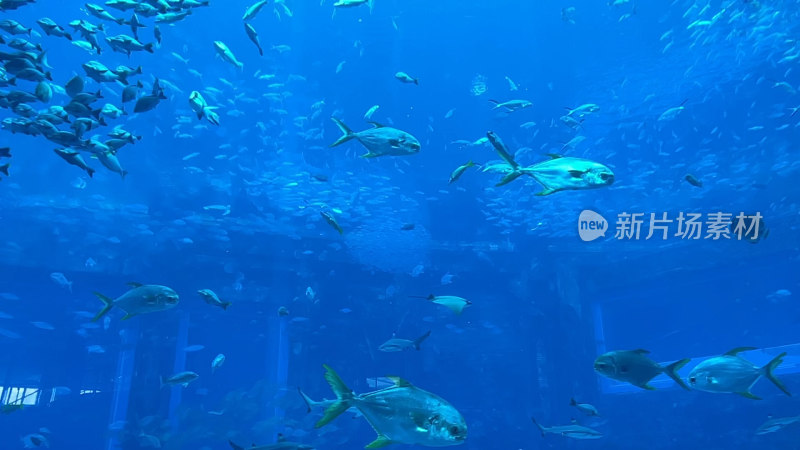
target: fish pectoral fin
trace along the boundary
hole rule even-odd
[[[128,313],[120,320],[127,320],[135,316],[135,314],[132,314]]]
[[[735,356],[739,353],[741,352],[748,351],[757,350],[757,348],[753,347],[737,347],[725,353],[724,352],[724,356]]]
[[[755,395],[748,391],[744,392],[738,392],[736,393],[746,398],[747,398],[755,400],[762,400],[761,398]]]
[[[378,156],[380,155],[370,152],[367,153],[360,156],[363,158],[373,158]]]
[[[370,449],[375,448],[381,448],[389,445],[393,443],[393,441],[387,437],[382,435],[378,435],[376,439],[365,447],[366,448]]]
[[[535,194],[537,196],[547,196],[557,192],[555,189],[549,188],[545,188],[545,189]]]
[[[641,385],[640,387],[647,390],[656,390],[656,388],[648,384],[643,384],[645,385]]]
[[[429,431],[429,427],[431,423],[431,418],[426,414],[421,413],[417,412],[410,412],[409,415],[412,421],[416,426],[417,431],[426,433]]]
[[[585,174],[589,171],[571,170],[569,170],[568,173],[574,178],[582,178],[584,174]]]

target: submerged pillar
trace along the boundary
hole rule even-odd
[[[109,425],[127,421],[127,417],[133,373],[135,362],[136,347],[138,340],[138,330],[139,326],[137,321],[128,321],[124,323],[128,326],[120,331],[122,349],[119,354],[116,374],[114,386],[114,391],[110,414]],[[120,445],[118,433],[111,433],[108,442],[107,450],[118,450]]]
[[[184,371],[186,366],[186,348],[188,344],[188,331],[190,320],[189,313],[183,311],[180,315],[179,326],[176,341],[175,361],[173,367],[172,375]],[[181,402],[182,396],[182,387],[175,388],[173,387],[170,391],[169,418],[172,431],[177,433],[179,424],[179,419],[177,415],[177,410]]]

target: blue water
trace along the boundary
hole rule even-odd
[[[761,435],[755,430],[770,417],[798,416],[800,405],[763,377],[752,389],[758,401],[730,393],[687,392],[663,374],[652,380],[653,392],[603,377],[593,369],[594,359],[606,351],[646,349],[659,364],[690,358],[679,374],[684,378],[702,360],[745,345],[760,349],[741,354],[759,367],[783,351],[788,354],[775,372],[794,394],[800,391],[800,311],[795,304],[800,287],[798,115],[800,1],[729,1],[652,3],[376,0],[374,7],[337,8],[332,0],[269,2],[250,23],[259,32],[263,58],[244,32],[241,18],[250,1],[213,0],[174,25],[160,24],[163,40],[154,52],[114,53],[103,37],[131,33],[130,28],[87,15],[83,2],[38,1],[0,14],[34,30],[31,37],[0,32],[6,43],[16,36],[42,45],[56,87],[80,74],[88,92],[103,92],[93,109],[110,102],[128,113],[82,136],[102,140],[117,125],[142,138],[116,151],[126,177],[107,170],[86,148],[75,148],[97,172],[91,177],[52,153],[58,146],[45,137],[0,130],[0,147],[11,147],[10,176],[0,175],[0,405],[27,405],[0,415],[0,449],[23,448],[25,435],[44,435],[52,449],[216,449],[274,443],[278,435],[320,449],[360,449],[376,438],[367,421],[348,412],[324,428],[314,429],[321,412],[307,413],[298,388],[314,399],[333,398],[321,365],[331,365],[355,393],[372,392],[376,378],[394,374],[449,401],[464,417],[469,430],[464,449],[798,449],[800,425]],[[673,221],[668,238],[647,238],[647,220],[640,239],[616,239],[614,230],[621,213],[708,215],[715,212],[760,214],[770,234],[754,243],[733,239],[680,239]],[[537,196],[543,186],[527,176],[496,188],[503,175],[482,170],[501,159],[490,144],[477,142],[493,130],[524,167],[545,161],[550,153],[596,161],[614,171],[613,185]],[[362,116],[372,105],[380,105],[371,120],[414,134],[423,147],[417,155],[360,158],[367,150],[356,140],[328,149],[341,133],[329,118],[338,117],[356,132],[370,128]],[[128,291],[127,282],[167,285],[181,295],[178,307],[121,321],[124,313],[115,307],[104,320],[90,321],[103,305],[92,292],[115,298]],[[121,104],[122,84],[90,81],[81,65],[89,61],[142,68],[140,97],[150,93],[157,76],[166,97],[151,111],[133,114],[134,102]],[[35,21],[47,15],[79,39],[68,23],[78,18],[105,25],[99,56],[42,31]],[[581,423],[604,434],[600,439],[583,441],[539,432],[530,417],[547,426]],[[589,243],[578,238],[578,215],[588,208],[607,218],[607,235]],[[197,117],[188,106],[191,91],[199,91],[220,116],[219,127]],[[381,352],[378,347],[393,336],[412,340],[431,330],[420,351]],[[472,301],[461,315],[417,296],[457,295]],[[590,103],[600,106],[573,129],[560,122],[569,109]],[[160,380],[185,370],[200,376],[186,387],[161,387]],[[214,40],[224,41],[243,65],[242,71],[215,55]],[[232,304],[227,310],[203,302],[198,289],[210,289]],[[531,107],[508,113],[490,101],[531,100]],[[570,405],[570,398],[595,405],[601,417],[587,417]],[[141,17],[140,41],[153,42],[154,17]],[[71,101],[58,91],[48,103],[30,103],[35,112]],[[33,91],[38,83],[20,79],[0,92]],[[448,185],[450,172],[471,160],[479,164]],[[401,70],[418,79],[419,85],[401,83],[393,75]],[[330,212],[343,230],[340,235],[319,214]],[[222,352],[226,362],[212,373],[211,361]],[[5,103],[0,120],[18,116]],[[670,108],[680,108],[672,120],[658,119]],[[703,182],[700,188],[685,181],[687,173]],[[57,283],[53,273],[61,273],[72,285]],[[118,18],[132,15],[107,7]]]

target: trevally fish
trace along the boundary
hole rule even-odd
[[[431,331],[428,332],[414,340],[395,338],[390,339],[383,343],[379,348],[380,351],[387,352],[397,352],[407,350],[413,348],[417,350],[421,349],[420,344],[431,335]]]
[[[579,425],[576,423],[570,424],[572,425],[545,427],[540,424],[532,417],[531,419],[536,426],[540,429],[542,436],[549,434],[557,434],[566,437],[577,439],[598,439],[603,437],[602,433],[587,427]]]
[[[127,283],[133,288],[121,296],[113,300],[97,292],[93,292],[104,304],[103,309],[91,320],[96,321],[108,313],[115,305],[127,313],[122,320],[126,320],[139,314],[167,310],[177,305],[179,300],[178,294],[172,289],[168,287],[159,285],[143,285],[139,283]]]
[[[661,373],[666,374],[686,390],[690,389],[676,372],[691,360],[683,359],[665,366],[660,365],[648,357],[649,351],[641,349],[625,351],[612,351],[599,356],[594,363],[594,370],[609,378],[626,382],[643,389],[652,390],[656,389],[647,383]]]
[[[326,409],[324,416],[314,427],[319,428],[329,423],[350,407],[355,407],[362,413],[379,436],[365,448],[378,448],[394,443],[438,447],[463,444],[467,436],[467,426],[463,417],[454,407],[442,398],[416,387],[399,377],[388,377],[394,382],[393,386],[365,394],[355,395],[329,366],[325,365],[325,377],[337,397],[334,403]]]
[[[588,160],[551,154],[551,159],[528,167],[520,167],[507,148],[496,134],[490,131],[487,135],[489,141],[510,169],[505,176],[496,186],[501,186],[507,184],[523,175],[531,176],[545,189],[535,195],[542,196],[564,190],[578,190],[599,188],[613,184],[614,180],[614,174],[609,168],[599,163]]]
[[[750,392],[753,385],[764,375],[771,381],[784,393],[791,396],[791,394],[783,383],[773,373],[774,369],[782,362],[786,352],[781,353],[764,366],[760,368],[738,355],[739,352],[757,350],[752,347],[740,347],[731,350],[720,356],[710,358],[700,363],[692,369],[688,378],[690,385],[695,389],[708,392],[719,393],[736,393],[745,397],[757,400],[761,399]]]
[[[332,118],[344,135],[328,147],[335,147],[353,139],[357,140],[369,151],[361,157],[369,158],[383,156],[401,156],[419,153],[421,145],[415,137],[404,131],[389,127],[373,122],[373,128],[358,132],[354,132],[349,128],[340,120],[336,118]]]

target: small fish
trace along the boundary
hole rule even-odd
[[[195,352],[203,350],[206,347],[203,345],[191,345],[184,348],[184,352],[188,352],[187,353],[191,352]]]
[[[395,74],[394,77],[398,80],[404,83],[412,83],[416,85],[419,85],[419,80],[416,78],[412,77],[406,73],[401,71]]]
[[[800,416],[791,416],[793,417],[771,418],[758,427],[755,434],[758,435],[762,435],[779,431],[783,429],[792,424],[800,422]]]
[[[452,311],[457,315],[461,314],[464,308],[472,305],[472,302],[463,298],[455,296],[436,296],[432,294],[426,297],[418,296],[411,296],[411,298],[419,298],[428,300],[432,302],[446,307]]]
[[[339,225],[334,216],[330,213],[323,211],[319,213],[327,223],[336,230],[339,234],[343,234],[343,230],[341,226]]]
[[[54,326],[46,322],[36,321],[34,322],[29,322],[35,327],[43,330],[47,330],[50,331],[55,330]]]
[[[593,405],[586,403],[580,403],[576,402],[574,398],[570,398],[570,405],[573,406],[583,413],[589,416],[599,416],[597,409]]]
[[[197,373],[189,371],[184,371],[171,376],[166,379],[160,378],[160,383],[162,388],[165,386],[175,386],[180,385],[184,387],[188,387],[189,383],[199,378],[199,376]]]
[[[414,230],[415,228],[415,224],[413,223],[406,223],[401,226],[401,230],[403,231],[407,231]]]
[[[213,373],[222,366],[226,359],[226,358],[224,354],[218,354],[212,361],[211,365],[212,369],[212,373]]]
[[[390,339],[380,345],[379,350],[383,352],[398,352],[408,350],[412,348],[419,350],[421,349],[420,344],[430,336],[431,332],[430,329],[428,332],[414,340],[411,340],[395,338]]]
[[[449,185],[458,180],[465,171],[471,167],[477,165],[472,161],[467,162],[467,163],[460,166],[453,171],[450,176]]]
[[[549,434],[554,434],[576,439],[598,439],[603,437],[602,433],[587,427],[582,426],[575,423],[571,425],[546,427],[536,422],[535,418],[531,418],[534,424],[540,429],[542,436]]]
[[[366,120],[370,120],[371,119],[373,115],[380,107],[379,105],[375,105],[371,107],[370,107],[364,115],[364,119]]]
[[[216,293],[209,289],[202,289],[197,291],[199,295],[203,298],[205,302],[211,305],[220,307],[225,310],[233,303],[229,302],[225,302],[219,299]]]
[[[703,183],[692,174],[688,174],[684,177],[686,181],[693,186],[702,188],[703,187]]]
[[[55,272],[50,274],[50,278],[60,286],[69,290],[70,293],[72,293],[72,288],[73,282],[68,280],[64,274],[59,272]]]

